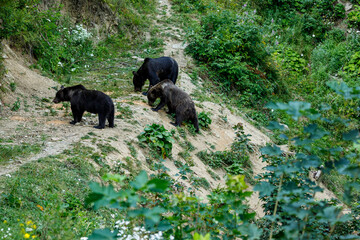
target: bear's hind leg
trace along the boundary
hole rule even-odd
[[[183,114],[176,113],[175,119],[175,123],[170,122],[171,124],[177,127],[177,126],[181,126],[181,122],[182,123],[184,119],[182,115]]]
[[[102,113],[99,113],[98,116],[99,120],[99,124],[96,126],[94,126],[94,128],[101,129],[105,128],[106,115]]]
[[[107,118],[109,123],[109,127],[112,128],[114,127],[114,107]]]

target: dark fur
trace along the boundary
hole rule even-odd
[[[182,121],[191,120],[197,132],[199,132],[199,128],[197,115],[194,103],[188,94],[175,85],[171,80],[167,79],[157,84],[151,88],[148,92],[147,96],[149,105],[153,105],[156,99],[160,97],[160,103],[156,108],[152,108],[153,111],[157,111],[166,105],[168,106],[168,113],[175,113],[175,123],[171,123],[176,126],[181,126]]]
[[[56,96],[53,101],[55,103],[66,101],[70,101],[71,105],[71,109],[73,114],[74,120],[69,123],[74,124],[81,121],[84,111],[89,111],[87,112],[98,114],[99,120],[99,124],[93,128],[101,129],[105,127],[105,122],[108,118],[109,127],[114,127],[114,106],[113,102],[109,96],[102,92],[95,90],[88,90],[82,85],[78,85],[74,86],[65,88],[62,86],[60,90],[56,94]]]
[[[149,79],[149,86],[148,90],[153,86],[165,79],[170,79],[175,85],[178,75],[178,65],[176,61],[172,58],[168,57],[162,57],[158,58],[145,58],[144,62],[137,72],[133,72],[133,82],[135,91],[141,91],[144,85],[146,80]],[[146,95],[146,93],[143,94]]]

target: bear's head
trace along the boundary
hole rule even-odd
[[[66,88],[65,90],[64,86],[61,86],[60,90],[57,92],[55,98],[53,100],[54,103],[58,103],[62,101],[65,101]]]
[[[144,84],[145,84],[146,78],[142,76],[143,75],[138,73],[134,71],[133,71],[133,76],[134,74],[133,78],[134,90],[137,92],[141,91]]]
[[[153,106],[153,105],[157,98],[161,97],[162,93],[162,88],[158,84],[154,86],[150,88],[150,89],[147,94],[148,102],[149,105],[152,106]]]
[[[58,103],[64,101],[70,101],[73,95],[83,90],[88,90],[82,85],[75,85],[77,86],[68,87],[64,88],[64,86],[61,86],[60,90],[57,92],[55,97],[53,101],[54,103]]]

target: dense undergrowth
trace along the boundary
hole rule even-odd
[[[328,0],[297,1],[173,0],[174,9],[178,14],[171,17],[187,29],[188,52],[197,60],[197,68],[192,71],[193,82],[201,76],[222,101],[240,109],[261,126],[268,126],[273,132],[273,139],[279,144],[289,144],[294,154],[284,153],[275,145],[264,147],[261,154],[269,165],[266,172],[254,180],[251,173],[248,154],[252,150],[246,135],[239,128],[232,149],[222,152],[200,152],[202,160],[213,168],[224,167],[229,174],[226,186],[212,190],[206,202],[195,196],[191,189],[185,189],[180,180],[188,180],[194,188],[210,188],[209,183],[192,175],[190,153],[195,148],[186,140],[186,134],[193,134],[191,129],[169,132],[162,126],[149,125],[139,137],[140,144],[149,147],[149,164],[154,173],[150,176],[140,170],[136,161],[137,153],[131,142],[127,143],[132,155],[118,165],[110,167],[104,160],[107,154],[116,150],[106,142],[97,143],[100,152],[78,145],[60,155],[48,157],[26,165],[15,173],[1,178],[1,206],[0,239],[14,238],[59,239],[75,239],[91,235],[90,239],[114,239],[118,236],[154,236],[158,239],[306,239],[359,239],[359,192],[358,115],[359,89],[357,85],[359,73],[359,8],[355,6],[344,23],[345,10],[342,5]],[[159,56],[162,52],[161,32],[148,22],[155,14],[156,2],[140,0],[106,1],[119,19],[118,34],[97,37],[86,24],[73,24],[68,16],[62,14],[60,6],[40,12],[37,1],[20,1],[2,1],[0,36],[36,60],[33,66],[62,83],[70,85],[80,83],[99,90],[112,92],[111,97],[118,97],[132,91],[130,80],[134,62],[131,56],[146,57]],[[324,166],[322,180],[353,212],[344,216],[337,202],[315,201],[314,196],[320,189],[308,177],[310,170]],[[178,179],[171,179],[162,163],[164,157],[171,157],[172,139],[182,143],[185,151],[180,153],[186,164],[174,161],[179,169]],[[245,175],[259,193],[264,203],[265,217],[257,220],[244,199],[250,195],[243,176],[237,174]],[[118,105],[122,118],[127,118],[132,113]],[[211,120],[205,113],[201,118],[205,129]],[[38,151],[36,144],[32,150],[20,146],[19,151]],[[92,132],[83,138],[98,140]],[[148,42],[142,32],[149,32],[152,37]],[[348,29],[339,28],[341,22],[346,24]],[[200,94],[194,98],[207,97]],[[131,173],[125,176],[124,169]]]
[[[270,111],[264,106],[269,102],[285,102],[291,100],[305,101],[311,103],[314,108],[319,110],[329,108],[325,115],[328,120],[320,124],[327,130],[335,133],[333,137],[328,138],[326,142],[319,142],[318,145],[330,147],[336,145],[340,138],[343,128],[348,129],[358,128],[359,122],[358,99],[343,98],[330,89],[327,84],[330,81],[344,82],[351,87],[358,85],[359,74],[358,69],[359,30],[356,26],[356,17],[345,20],[345,9],[343,5],[334,1],[229,1],[226,2],[206,0],[200,1],[175,1],[174,7],[179,13],[179,17],[189,19],[193,16],[197,15],[196,21],[184,21],[188,30],[187,39],[188,43],[187,52],[197,60],[200,67],[198,75],[204,76],[219,86],[222,91],[213,90],[222,96],[225,90],[231,102],[239,107],[247,116],[263,126],[267,126],[271,120],[277,120],[286,125],[291,129],[289,138],[282,138],[278,130],[274,131],[273,139],[279,144],[288,144],[293,146],[289,140],[301,133],[302,123],[294,122],[287,116],[280,113]],[[353,9],[349,15],[355,15],[359,12],[355,1]],[[348,121],[345,126],[339,122]]]

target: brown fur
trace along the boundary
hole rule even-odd
[[[188,94],[178,87],[170,80],[166,79],[155,85],[148,91],[148,103],[152,106],[156,99],[160,97],[161,100],[159,104],[156,108],[152,108],[153,111],[157,111],[166,105],[168,106],[168,113],[175,113],[175,123],[171,123],[176,126],[180,126],[183,121],[190,120],[193,124],[197,132],[199,131],[198,120],[196,111],[194,103]]]

